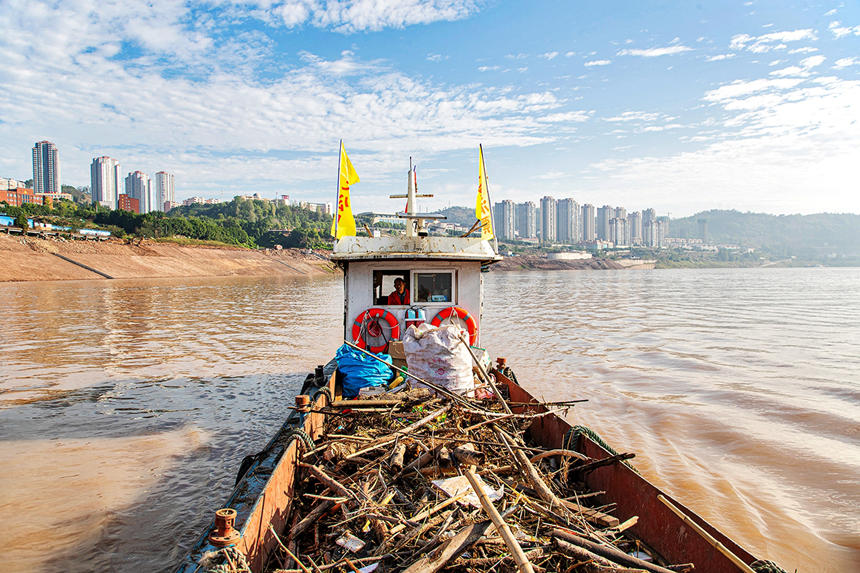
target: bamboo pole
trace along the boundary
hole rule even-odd
[[[468,342],[466,340],[461,332],[459,339],[466,347],[476,366],[477,366],[483,377],[485,382],[489,384],[498,400],[507,414],[511,414],[512,413],[508,405],[499,392],[494,380],[487,372],[483,365],[477,358]]]
[[[500,515],[487,496],[478,482],[477,476],[473,473],[472,469],[467,469],[464,473],[473,489],[478,497],[483,508],[490,518],[510,551],[521,573],[534,573],[533,567],[529,560],[525,555],[521,547],[512,533],[509,526]]]
[[[599,544],[588,540],[567,530],[556,528],[551,531],[552,538],[559,538],[563,540],[580,546],[600,556],[625,566],[643,569],[652,573],[673,573],[670,569],[639,559],[613,547]]]
[[[743,561],[683,512],[672,503],[662,494],[658,494],[657,499],[665,505],[688,525],[693,529],[706,541],[736,565],[739,569],[745,573],[756,573],[751,567]]]

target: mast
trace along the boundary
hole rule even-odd
[[[408,174],[407,194],[403,195],[390,195],[390,198],[407,198],[406,208],[403,213],[398,213],[398,217],[403,218],[408,220],[406,227],[406,236],[411,238],[424,236],[428,235],[424,222],[428,219],[445,219],[446,217],[441,215],[419,214],[417,211],[417,198],[430,198],[434,196],[433,194],[417,194],[417,166],[413,165],[412,158],[410,155],[410,164]]]

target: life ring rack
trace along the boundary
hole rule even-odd
[[[398,319],[389,311],[385,309],[376,307],[371,307],[357,316],[352,327],[352,337],[358,347],[362,348],[366,348],[372,352],[377,353],[384,351],[388,345],[388,341],[399,339],[400,335],[400,325]],[[379,333],[385,340],[385,344],[374,346],[368,346],[363,337],[365,324],[368,331],[372,328],[371,324],[375,324],[379,329]],[[385,321],[388,325],[390,329],[390,336],[386,337],[379,322],[380,319]]]
[[[431,322],[432,326],[440,326],[443,320],[448,319],[455,315],[466,324],[467,329],[469,336],[469,345],[475,345],[477,341],[478,327],[476,319],[464,308],[456,306],[452,306],[443,309],[435,315]]]

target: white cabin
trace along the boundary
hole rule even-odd
[[[344,338],[362,344],[356,338],[357,331],[366,321],[365,311],[379,309],[376,323],[382,330],[375,345],[379,347],[387,346],[388,340],[401,338],[407,327],[406,316],[410,307],[423,309],[426,321],[430,322],[442,311],[454,307],[458,311],[451,319],[466,327],[467,323],[459,317],[468,314],[477,330],[470,338],[473,345],[479,345],[483,295],[482,268],[501,259],[489,242],[477,237],[454,237],[430,236],[423,225],[426,220],[445,218],[438,215],[416,213],[416,199],[433,195],[418,195],[414,169],[410,166],[407,194],[391,197],[407,199],[406,212],[397,215],[406,221],[406,232],[402,235],[374,237],[344,236],[335,243],[332,258],[343,270],[345,299],[344,320]],[[399,278],[403,280],[409,295],[408,304],[389,304],[389,296],[395,290],[394,281]],[[397,336],[389,336],[395,324],[399,327]]]
[[[483,286],[481,269],[483,265],[500,260],[488,242],[477,238],[417,236],[387,236],[383,237],[344,237],[336,243],[332,258],[344,270],[345,313],[344,335],[347,340],[353,340],[353,326],[357,318],[369,308],[379,308],[391,312],[399,323],[401,337],[406,328],[405,319],[407,309],[414,307],[424,309],[428,323],[441,311],[452,306],[464,309],[475,319],[478,328],[476,346],[480,338]],[[388,305],[388,297],[394,290],[395,278],[403,278],[410,296],[409,304]]]

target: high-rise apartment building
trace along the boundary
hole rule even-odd
[[[121,174],[119,161],[111,157],[103,156],[102,157],[94,158],[91,165],[91,187],[90,189],[93,203],[97,203],[114,210],[118,208],[118,197],[123,192]]]
[[[581,214],[579,204],[571,198],[559,200],[557,204],[557,217],[558,241],[562,243],[573,244],[580,242],[582,233],[579,224]]]
[[[661,224],[660,227],[660,231],[663,235],[663,237],[669,237],[669,226],[670,220],[669,216],[661,216],[657,217],[657,221]],[[662,241],[661,244],[662,246]]]
[[[139,200],[139,213],[147,213],[153,210],[155,201],[153,195],[152,185],[149,176],[140,171],[136,171],[129,173],[125,180],[125,194],[134,199]]]
[[[665,240],[668,235],[669,227],[669,218],[665,216],[657,218],[649,218],[648,222],[643,224],[643,241],[644,245],[657,248],[661,248],[665,246]]]
[[[643,243],[642,230],[642,216],[641,212],[637,211],[629,214],[627,218],[630,237],[630,245],[639,245]]]
[[[516,205],[516,228],[520,238],[525,239],[531,239],[537,237],[537,209],[534,203],[530,201]]]
[[[708,219],[697,219],[698,229],[698,235],[700,239],[702,239],[703,243],[707,244],[709,239],[708,234]]]
[[[605,205],[597,209],[596,231],[598,240],[602,240],[609,241],[609,220],[614,217],[615,208]]]
[[[596,235],[595,222],[596,218],[594,205],[588,204],[584,204],[581,209],[582,215],[582,240],[585,242],[592,242],[596,240]]]
[[[36,194],[53,193],[60,193],[61,189],[60,176],[60,167],[57,148],[54,144],[48,141],[36,142],[32,151],[33,167],[33,189]]]
[[[553,197],[545,196],[541,200],[541,241],[544,243],[554,243],[557,239],[557,202]]]
[[[656,214],[654,208],[649,208],[651,209],[646,209],[642,211],[642,216],[643,234],[644,232],[645,226],[655,221],[656,221]]]
[[[613,243],[617,246],[624,246],[629,244],[628,236],[627,219],[625,218],[621,218],[613,217],[609,223],[609,241]]]
[[[174,184],[174,175],[160,170],[154,177],[154,195],[156,204],[152,209],[166,212],[175,205]]]
[[[494,204],[494,222],[496,234],[499,240],[511,240],[515,239],[515,205],[513,201],[509,200],[504,200]]]

